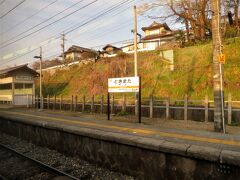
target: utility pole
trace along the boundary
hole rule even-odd
[[[62,61],[65,62],[65,58],[64,54],[65,50],[65,42],[66,38],[65,40],[65,34],[63,33],[61,34],[62,38],[62,45],[61,43],[62,51]]]
[[[220,8],[221,8],[220,4],[220,0],[211,0],[212,12],[213,13],[212,18],[212,31],[213,51],[213,68],[214,96],[214,130],[217,132],[221,132],[225,133],[224,106],[224,99],[223,78],[223,65],[219,62],[219,58],[222,54],[222,43],[220,25],[221,22],[220,17],[221,17],[220,12],[221,14]]]
[[[137,66],[138,62],[137,55],[137,18],[136,9],[136,5],[134,5],[134,74],[136,78],[138,75],[138,70]]]
[[[43,109],[43,100],[42,85],[42,47],[40,47],[40,103],[41,101],[40,105],[40,109]]]
[[[133,31],[134,37],[134,76],[137,77],[138,75],[138,69],[137,64],[138,66],[137,50],[137,17],[136,8],[136,4],[135,4],[133,9],[134,21],[134,27]],[[139,114],[139,110],[138,112],[139,109],[138,106],[139,105],[138,101],[139,93],[136,93],[135,96],[135,115],[138,115]]]
[[[40,109],[43,109],[43,99],[42,84],[42,47],[40,47],[40,55],[38,56],[34,56],[34,58],[39,59],[40,59],[40,79],[39,82],[40,80],[39,85],[40,83],[39,87],[40,85],[40,90],[39,95],[40,93]]]

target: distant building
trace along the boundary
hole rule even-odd
[[[23,105],[32,104],[32,98],[35,94],[35,85],[34,78],[39,76],[39,74],[35,70],[31,69],[26,65],[20,65],[22,66],[18,66],[0,70],[0,102],[8,102],[9,104],[22,106]]]
[[[147,27],[143,27],[142,30],[144,31],[145,35],[138,44],[138,51],[143,51],[154,50],[164,44],[169,42],[173,42],[175,39],[175,34],[169,27],[166,23],[162,24],[154,21],[151,25]],[[129,43],[123,44],[122,51],[128,53],[129,51],[129,53],[133,52],[134,48],[133,46],[133,42]]]
[[[71,46],[64,54],[65,58],[66,61],[70,62],[79,61],[85,59],[98,59],[99,55],[98,51],[95,51],[95,50],[82,47],[81,47],[75,45]]]
[[[145,32],[145,36],[146,37],[142,38],[143,46],[143,48],[150,49],[148,50],[153,50],[165,43],[173,41],[175,38],[173,31],[172,31],[166,23],[162,24],[161,23],[153,22],[150,26],[146,27],[144,27],[141,29]]]
[[[122,52],[122,49],[114,46],[110,44],[108,44],[104,47],[103,48],[103,53],[106,58],[107,55],[107,57],[116,55],[117,53]]]

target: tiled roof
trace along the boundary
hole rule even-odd
[[[91,49],[78,46],[74,45],[70,47],[65,53],[66,55],[66,53],[77,52],[82,52],[80,53],[85,52],[89,52],[96,53],[96,51]]]
[[[143,32],[144,31],[148,30],[157,29],[163,27],[167,30],[170,31],[171,31],[171,30],[167,24],[166,23],[160,24],[162,23],[158,23],[154,21],[150,26],[146,27],[142,27]]]
[[[117,47],[110,44],[108,44],[101,49],[105,50],[109,47],[111,47],[115,49],[121,49]]]
[[[0,70],[0,76],[3,76],[11,74],[13,72],[21,69],[29,72],[35,76],[37,76],[40,74],[34,70],[30,68],[29,68],[27,64],[23,64],[25,65],[16,66]]]

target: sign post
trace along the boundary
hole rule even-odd
[[[108,91],[107,100],[107,110],[108,120],[110,120],[110,93]]]
[[[139,92],[138,99],[139,97],[138,102],[139,103],[138,106],[139,110],[138,111],[138,119],[140,124],[141,122],[141,77],[139,77]]]
[[[108,120],[110,120],[110,93],[123,93],[128,92],[139,93],[139,114],[138,112],[139,117],[138,119],[140,124],[141,122],[141,78],[139,77],[123,77],[121,78],[109,78],[108,81],[108,111],[107,109],[108,116]]]

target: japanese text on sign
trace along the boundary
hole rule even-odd
[[[108,92],[114,93],[112,92],[139,92],[139,77],[124,77],[122,78],[112,78],[108,79]]]
[[[219,62],[223,64],[225,64],[225,58],[226,60],[225,55],[226,54],[220,54],[218,57]]]

